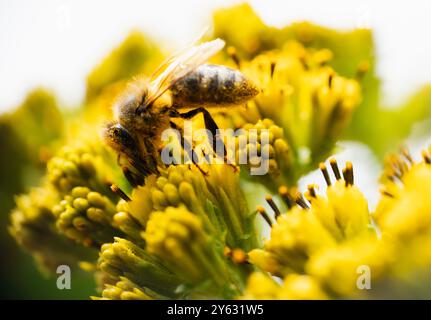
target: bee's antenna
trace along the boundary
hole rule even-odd
[[[135,111],[135,115],[140,115],[142,113],[143,109],[144,109],[142,105],[138,105],[140,106],[136,107]]]
[[[149,108],[152,104],[152,101],[151,103],[147,103],[147,95],[144,95],[135,110],[135,114],[138,115],[142,113],[145,108]]]

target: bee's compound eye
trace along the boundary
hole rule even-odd
[[[109,144],[116,146],[117,148],[121,146],[121,148],[135,149],[136,147],[135,139],[133,137],[126,128],[119,124],[115,124],[108,128],[107,127]]]
[[[121,138],[121,137],[126,138],[130,136],[129,132],[122,126],[119,124],[117,124],[111,127],[111,133],[118,137]]]

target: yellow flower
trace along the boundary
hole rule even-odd
[[[170,206],[176,207],[186,206],[188,210],[198,215],[207,229],[212,231],[220,237],[224,234],[226,229],[229,231],[226,235],[227,244],[231,247],[247,250],[257,246],[257,237],[254,233],[254,213],[250,212],[239,184],[239,173],[236,168],[228,165],[216,165],[204,166],[200,169],[193,165],[178,165],[169,167],[157,177],[151,176],[147,178],[144,186],[134,189],[132,196],[132,201],[129,202],[130,214],[144,226],[150,218],[154,210],[163,210]]]
[[[281,214],[279,209],[275,207],[275,213],[278,217],[276,223],[272,225],[270,239],[265,242],[264,250],[256,249],[249,253],[249,261],[264,270],[279,275],[285,275],[291,272],[304,272],[304,266],[311,257],[323,250],[335,247],[338,243],[364,235],[376,236],[371,226],[371,221],[366,200],[358,188],[353,185],[353,169],[350,162],[346,163],[346,167],[341,174],[335,159],[330,161],[336,181],[332,183],[326,166],[322,163],[320,167],[323,175],[328,185],[325,197],[318,194],[313,185],[309,186],[306,196],[310,203],[309,205],[299,192],[292,196],[285,187],[280,188],[280,194],[286,202],[288,208],[292,209],[285,214]],[[274,207],[273,201],[270,197],[266,199],[270,205]],[[299,207],[293,207],[296,201]]]
[[[402,239],[410,239],[416,235],[430,231],[431,223],[431,218],[429,214],[431,206],[427,200],[431,191],[431,187],[429,183],[431,176],[431,166],[427,159],[429,157],[426,152],[423,155],[425,159],[421,162],[417,163],[413,162],[409,156],[402,156],[398,157],[396,163],[393,159],[388,165],[383,180],[385,183],[382,187],[382,197],[376,209],[376,220],[383,233],[387,233],[392,237],[396,237]]]
[[[285,275],[292,272],[303,272],[305,264],[310,257],[312,255],[324,248],[330,247],[335,245],[335,240],[314,215],[309,211],[298,208],[294,208],[288,213],[279,216],[276,223],[272,226],[270,239],[266,241],[264,248],[266,252],[270,253],[270,261],[275,261],[271,264],[259,257],[258,251],[254,250],[250,252],[251,262],[256,264],[260,261],[265,261],[262,265],[257,265],[262,268],[270,266],[270,271],[278,275]],[[276,271],[273,270],[275,266],[279,266]]]
[[[103,280],[105,284],[113,284],[123,278],[121,277],[126,277],[140,288],[146,294],[154,298],[173,298],[179,296],[175,291],[180,283],[178,278],[158,258],[150,253],[145,249],[125,239],[115,238],[114,243],[106,243],[101,247],[100,256],[98,262],[98,267],[104,274]]]
[[[113,218],[116,212],[115,206],[111,200],[97,192],[93,191],[85,187],[75,187],[64,198],[59,204],[53,207],[53,213],[56,218],[56,227],[68,237],[86,246],[92,246],[99,247],[104,243],[112,241],[113,237],[122,235],[122,233],[113,226]]]
[[[331,180],[330,175],[325,165],[321,164],[320,168],[327,184],[326,197],[319,195],[316,191],[314,186],[310,185],[305,195],[309,203],[299,194],[293,195],[288,193],[287,188],[281,188],[280,193],[290,210],[284,214],[275,212],[278,217],[276,223],[272,225],[270,238],[265,243],[264,249],[256,249],[249,252],[249,261],[261,269],[274,275],[288,277],[296,273],[307,275],[322,285],[324,296],[343,297],[351,297],[360,296],[365,292],[358,289],[357,282],[364,266],[371,270],[370,280],[374,287],[381,286],[387,278],[395,253],[392,243],[378,239],[376,231],[371,226],[371,219],[366,200],[358,188],[354,186],[353,169],[351,163],[347,163],[345,169],[341,171],[335,160],[331,158],[330,163],[336,181]],[[273,295],[272,298],[281,297]],[[269,205],[271,200],[267,198]]]
[[[273,253],[262,249],[254,249],[248,253],[248,261],[254,265],[259,267],[260,269],[264,270],[273,274],[279,274],[282,267],[280,265],[276,257],[276,254]]]
[[[57,196],[54,190],[47,187],[41,187],[30,190],[29,194],[21,195],[16,198],[16,208],[12,211],[9,231],[19,244],[32,254],[38,265],[45,272],[55,272],[58,266],[64,264],[70,265],[75,265],[81,260],[91,261],[95,259],[97,251],[89,248],[84,248],[78,245],[73,241],[61,235],[56,228],[55,223],[55,216],[51,208],[57,201]]]
[[[426,287],[430,283],[431,279],[427,270],[431,264],[431,256],[428,249],[431,244],[431,219],[429,215],[431,206],[428,200],[431,190],[429,183],[431,176],[431,160],[428,149],[422,152],[422,161],[414,161],[405,148],[400,155],[390,156],[386,163],[385,172],[382,178],[382,195],[375,212],[376,221],[386,242],[395,248],[396,258],[391,266],[391,271],[394,277],[393,282],[400,288],[399,293],[404,297],[415,297],[415,292],[422,292],[421,295],[425,295]]]
[[[98,300],[152,300],[153,298],[145,293],[143,289],[128,279],[124,277],[120,277],[120,280],[113,285],[106,284],[102,292],[102,298],[92,297],[93,299]]]
[[[354,112],[361,102],[361,88],[357,79],[347,78],[338,74],[328,63],[332,56],[332,52],[326,48],[322,49],[308,48],[296,41],[288,41],[279,48],[262,53],[256,56],[250,61],[241,61],[241,71],[254,81],[261,90],[260,94],[246,105],[246,108],[240,108],[227,112],[223,111],[217,118],[223,127],[251,129],[258,126],[266,129],[270,126],[283,136],[276,144],[279,153],[270,158],[270,173],[262,178],[273,182],[265,184],[274,189],[284,184],[293,186],[302,175],[314,168],[317,164],[328,156],[349,123]],[[264,147],[257,145],[257,150]],[[274,147],[271,142],[270,149]]]
[[[310,211],[317,217],[322,224],[332,235],[338,241],[349,239],[370,231],[371,225],[371,219],[367,201],[359,189],[354,185],[346,182],[346,180],[342,180],[341,174],[335,159],[330,160],[336,180],[333,184],[329,181],[326,192],[326,197],[321,196],[313,191],[309,189],[307,196],[311,203],[311,207]],[[347,161],[345,172],[351,175],[353,181],[353,171],[351,163]],[[328,177],[326,166],[322,163],[320,167],[325,177]]]
[[[387,276],[388,266],[393,256],[393,252],[390,246],[375,237],[366,236],[356,238],[332,248],[328,248],[315,255],[307,262],[306,271],[317,279],[327,288],[337,296],[342,297],[359,297],[367,294],[367,290],[361,290],[357,282],[361,280],[360,276],[366,272],[365,276],[370,276],[371,290],[377,285],[378,281]],[[368,293],[373,293],[373,290]]]
[[[211,239],[205,232],[203,228],[202,222],[199,218],[182,207],[176,208],[169,207],[163,212],[154,212],[147,226],[144,236],[148,247],[148,251],[157,255],[170,262],[181,275],[189,279],[193,282],[198,281],[208,275],[217,279],[221,276],[215,266],[211,264],[212,257],[208,256],[215,254],[211,250]]]
[[[122,199],[117,203],[116,212],[113,218],[113,226],[124,232],[124,233],[137,244],[142,244],[143,240],[141,236],[141,233],[144,228],[140,223],[140,222],[133,217],[130,212],[129,206],[129,202]]]
[[[255,299],[260,300],[271,299],[292,300],[327,299],[328,297],[315,279],[309,276],[305,275],[292,274],[285,277],[282,283],[280,284],[275,281],[270,277],[259,272],[255,272],[249,277],[244,295],[239,298],[244,299]]]
[[[194,297],[207,298],[223,294],[229,297],[237,295],[243,286],[242,279],[243,268],[231,265],[225,258],[222,243],[210,233],[206,231],[200,218],[183,207],[174,208],[169,206],[164,212],[154,212],[148,222],[144,237],[146,241],[148,251],[163,260],[174,273],[187,284],[197,289],[189,293]]]
[[[59,193],[64,195],[76,186],[85,186],[97,191],[104,193],[112,194],[108,187],[111,174],[103,155],[104,151],[102,145],[97,143],[93,143],[77,142],[77,143],[65,146],[52,158],[49,161],[47,165],[47,178],[50,183]]]
[[[300,300],[309,299],[318,300],[327,299],[328,297],[317,280],[310,276],[306,275],[291,274],[286,277],[283,282],[283,287],[279,299],[285,299],[289,300],[291,299]]]
[[[235,47],[240,50],[243,55],[250,56],[255,54],[258,52],[267,48],[267,44],[265,43],[265,39],[262,39],[263,31],[267,28],[259,17],[258,18],[249,4],[242,4],[235,7],[220,10],[214,13],[214,35],[226,40],[228,43],[235,44]]]
[[[321,63],[322,55],[331,58],[327,48],[317,51],[305,48],[297,42],[288,42],[281,50],[268,52],[258,56],[243,67],[243,71],[255,81],[262,91],[249,105],[247,110],[241,114],[249,122],[254,122],[259,119],[250,119],[250,116],[259,115],[259,118],[270,118],[277,125],[284,129],[289,144],[298,152],[308,152],[309,156],[298,154],[303,158],[298,160],[307,163],[317,163],[331,151],[334,143],[348,123],[354,110],[359,104],[361,100],[360,86],[356,80],[340,76],[330,67]]]
[[[236,137],[236,144],[235,148],[236,156],[235,162],[240,165],[243,165],[243,170],[247,170],[250,174],[244,175],[251,180],[262,183],[271,190],[276,190],[281,185],[294,183],[295,174],[292,170],[293,158],[293,152],[289,146],[284,136],[283,129],[276,125],[269,119],[258,120],[256,124],[247,123],[242,126],[243,133]],[[253,168],[269,169],[262,175],[253,174]]]
[[[22,104],[12,113],[1,114],[2,125],[8,125],[19,140],[12,142],[15,144],[22,143],[21,150],[24,154],[26,160],[38,165],[43,164],[52,156],[52,152],[55,151],[64,135],[64,120],[61,113],[59,104],[52,92],[42,88],[38,88],[30,92],[26,97]],[[11,136],[5,137],[6,132],[2,132],[2,136],[7,140],[11,139]],[[2,152],[7,151],[4,148]],[[2,148],[6,147],[5,143]]]
[[[121,173],[121,157],[116,166],[114,152],[106,150],[97,135],[102,121],[112,115],[109,107],[131,77],[142,72],[147,76],[158,64],[162,53],[145,37],[135,31],[88,75],[86,97],[82,110],[69,115],[64,127],[54,99],[44,91],[33,92],[16,113],[3,118],[5,131],[17,139],[7,139],[14,154],[27,156],[19,162],[20,173],[27,172],[25,164],[47,162],[47,173],[40,187],[18,197],[11,218],[10,232],[44,269],[52,271],[60,264],[78,265],[87,272],[95,272],[102,295],[93,299],[162,299],[203,298],[278,299],[383,298],[400,295],[425,297],[429,294],[431,255],[431,207],[427,198],[431,191],[431,154],[425,151],[421,162],[415,162],[405,149],[400,156],[388,157],[383,178],[382,196],[374,215],[370,213],[366,199],[354,183],[353,167],[349,161],[342,171],[335,160],[319,166],[328,187],[321,194],[314,184],[303,193],[298,192],[298,180],[330,155],[340,137],[356,138],[376,146],[363,131],[377,132],[364,126],[370,112],[375,111],[376,83],[370,31],[337,32],[302,22],[280,29],[265,25],[248,4],[217,11],[214,17],[214,36],[224,39],[228,45],[213,60],[222,64],[233,65],[259,86],[260,93],[241,108],[211,109],[219,126],[226,129],[243,129],[243,133],[235,139],[235,164],[161,166],[160,173],[149,176],[130,186]],[[247,205],[259,201],[260,190],[265,188],[271,193],[279,192],[279,198],[265,197],[273,216],[261,205],[253,213]],[[267,157],[268,172],[260,177],[247,172],[257,168],[259,156]],[[68,139],[55,156],[51,157],[57,139],[64,136],[63,128]],[[34,112],[46,128],[36,135],[40,128],[31,117]],[[361,280],[369,277],[371,290],[361,290]],[[344,132],[361,103],[364,107],[357,113],[347,136]],[[193,118],[193,129],[202,128],[205,121]],[[261,226],[256,223],[258,213],[268,225]],[[199,147],[192,143],[199,154],[211,155]],[[28,135],[29,127],[34,136],[19,144]],[[248,156],[247,163],[239,163],[243,155]],[[49,117],[57,120],[50,124],[45,123]],[[42,113],[33,110],[44,105]],[[168,94],[157,105],[169,100]],[[234,154],[228,145],[228,156]]]
[[[239,298],[247,300],[253,299],[260,300],[267,300],[276,299],[277,294],[281,289],[280,285],[275,282],[272,278],[265,274],[260,272],[253,272],[249,277],[247,281],[247,286],[244,294]]]

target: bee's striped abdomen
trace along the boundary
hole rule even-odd
[[[187,76],[177,82],[171,89],[173,101],[173,105],[180,107],[209,106],[236,105],[241,104],[254,97],[258,92],[256,86],[239,71],[224,66],[204,64],[200,66]]]

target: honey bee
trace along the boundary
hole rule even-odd
[[[257,87],[239,71],[225,66],[205,64],[207,60],[223,49],[225,42],[219,38],[190,48],[166,60],[154,73],[149,81],[141,77],[133,79],[113,105],[114,121],[106,125],[101,134],[105,142],[119,154],[119,159],[123,156],[127,159],[128,165],[122,167],[125,175],[132,185],[142,185],[145,177],[153,173],[157,174],[161,165],[160,161],[161,133],[169,127],[178,129],[172,118],[190,119],[199,114],[203,114],[205,126],[213,135],[214,143],[218,139],[217,132],[218,127],[207,108],[218,107],[237,106],[242,104],[257,95],[259,91]],[[136,170],[131,171],[130,166]]]

